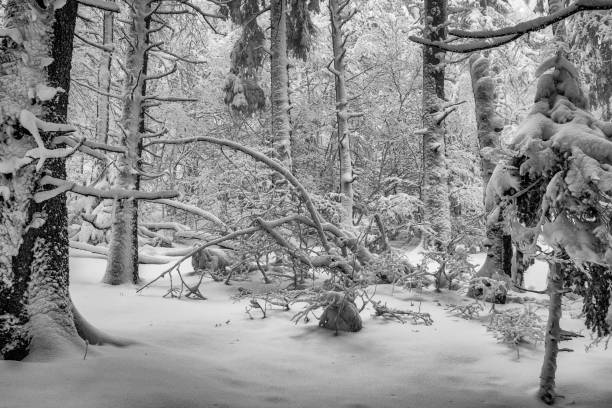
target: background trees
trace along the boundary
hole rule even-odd
[[[545,224],[568,221],[557,230],[582,232],[593,217],[606,218],[607,185],[587,190],[565,180],[588,171],[606,178],[609,96],[604,49],[609,36],[608,14],[598,14],[583,25],[579,11],[612,9],[611,2],[580,0],[567,7],[552,1],[547,16],[512,25],[520,17],[502,2],[455,3],[433,0],[418,4],[362,0],[318,2],[289,1],[138,1],[93,2],[99,9],[76,9],[75,2],[6,2],[2,45],[4,52],[3,137],[8,141],[1,156],[4,253],[2,274],[4,355],[21,359],[43,337],[30,333],[29,322],[49,318],[63,329],[68,344],[79,344],[75,332],[88,339],[81,316],[73,309],[67,290],[68,234],[73,247],[95,251],[108,259],[105,284],[137,283],[139,261],[166,263],[169,259],[141,253],[153,246],[175,246],[183,258],[162,273],[171,274],[192,254],[219,243],[228,254],[226,282],[236,273],[259,270],[266,281],[285,279],[297,290],[321,268],[331,276],[324,284],[343,293],[341,301],[310,299],[318,307],[355,302],[355,294],[375,282],[427,285],[432,279],[428,261],[436,263],[436,290],[472,276],[467,253],[479,251],[487,234],[495,256],[505,247],[502,231],[514,230],[517,249],[531,249],[527,255],[545,257],[557,266],[589,262],[594,278],[568,283],[562,278],[581,279],[579,273],[551,274],[551,317],[547,363],[554,363],[561,293],[568,285],[587,297],[608,290],[606,239],[596,235],[596,248],[587,260],[569,243],[550,238],[558,252],[550,254],[516,233],[518,223],[536,233]],[[536,32],[548,26],[554,27],[562,55],[585,55],[584,71],[592,78],[588,94],[596,111],[589,113],[578,80],[580,70],[559,59],[549,60],[539,69],[550,35]],[[586,302],[587,324],[606,335],[602,314],[610,302],[600,295],[595,304]],[[426,237],[433,244],[418,269],[400,255]],[[487,266],[503,280],[509,257],[506,251]],[[589,146],[568,136],[567,123],[577,126]],[[550,368],[542,387],[548,401],[554,400]],[[569,155],[583,167],[570,168],[554,154]],[[67,191],[97,198],[64,202]],[[483,50],[489,54],[464,58],[449,54]],[[541,215],[535,224],[526,220],[528,208]],[[369,298],[377,314],[393,313]],[[493,163],[506,158],[508,167],[493,172]],[[559,205],[581,207],[569,217]],[[543,77],[535,89],[525,74]],[[490,178],[490,198],[482,202],[483,190]],[[55,5],[59,19],[66,24],[52,26]],[[585,196],[559,194],[579,188]],[[73,122],[80,132],[55,123]],[[64,171],[64,157],[71,156],[68,175]],[[66,206],[70,211],[70,229],[66,229]],[[79,44],[72,63],[72,40]],[[190,294],[198,295],[198,286],[188,286]],[[518,176],[506,169],[521,168]]]

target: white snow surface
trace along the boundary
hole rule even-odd
[[[469,321],[453,316],[443,309],[444,304],[468,301],[459,294],[409,291],[385,285],[377,288],[376,296],[394,307],[430,312],[434,320],[434,326],[402,324],[373,317],[369,308],[362,312],[365,328],[360,332],[335,334],[317,327],[316,322],[293,324],[289,319],[299,308],[289,312],[271,311],[265,320],[255,311],[253,320],[244,312],[249,299],[234,303],[230,298],[239,286],[263,288],[265,284],[237,282],[230,286],[208,280],[203,283],[205,301],[161,298],[168,286],[168,279],[161,280],[139,295],[132,286],[108,286],[101,283],[106,261],[101,259],[71,258],[71,291],[74,302],[88,321],[107,333],[141,342],[125,348],[90,346],[87,355],[48,362],[18,362],[0,361],[0,408],[107,408],[173,408],[208,407],[227,408],[288,407],[405,408],[490,407],[527,408],[544,406],[535,399],[543,353],[543,345],[522,347],[519,360],[514,350],[496,340],[477,319]],[[562,347],[574,348],[574,353],[560,353],[557,381],[558,392],[565,396],[556,405],[595,408],[612,406],[612,352],[599,348],[586,352],[588,333],[574,311],[565,310],[562,325],[565,329],[583,331],[587,338],[562,343]],[[165,265],[141,265],[142,276],[146,282],[164,269]],[[529,273],[545,274],[543,265],[536,265]]]

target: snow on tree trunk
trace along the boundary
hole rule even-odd
[[[484,187],[488,184],[496,164],[484,149],[495,149],[500,147],[499,135],[503,127],[503,121],[495,111],[496,95],[494,79],[490,76],[489,59],[479,54],[474,54],[469,59],[472,87],[474,98],[478,138],[481,160],[481,173]],[[486,277],[492,277],[496,274],[501,275],[505,274],[510,275],[512,250],[510,240],[504,238],[504,234],[500,219],[496,222],[486,222],[487,256],[483,265],[479,271],[477,276]],[[492,205],[491,208],[485,208],[485,215],[493,210]]]
[[[332,35],[332,43],[334,60],[332,73],[333,72],[335,79],[335,91],[337,130],[339,150],[340,166],[340,192],[342,195],[341,202],[343,211],[341,223],[350,230],[352,226],[354,194],[353,191],[353,173],[351,153],[351,143],[348,125],[349,114],[347,106],[347,100],[345,78],[345,68],[344,59],[346,51],[344,44],[344,38],[342,30],[343,19],[339,7],[338,0],[330,0],[329,5]]]
[[[36,359],[43,359],[84,347],[73,322],[72,305],[68,292],[68,248],[66,198],[64,193],[42,203],[33,202],[37,179],[46,172],[56,177],[65,177],[65,159],[40,160],[36,163],[24,158],[26,151],[37,145],[49,147],[53,133],[38,132],[42,119],[51,122],[64,122],[66,117],[72,53],[72,41],[77,8],[77,0],[70,0],[55,13],[55,3],[61,6],[62,1],[48,2],[45,10],[33,3],[13,0],[7,3],[5,11],[5,31],[12,38],[3,53],[3,72],[0,78],[0,101],[3,146],[0,150],[0,208],[0,345],[0,355],[6,359],[22,359],[27,356]]]
[[[548,290],[550,298],[548,319],[545,342],[545,355],[540,377],[540,386],[538,395],[541,400],[550,405],[554,403],[556,395],[555,392],[555,378],[557,366],[557,357],[559,349],[558,345],[560,340],[560,321],[562,313],[563,273],[563,266],[557,262],[550,264],[548,276]]]
[[[103,92],[97,95],[97,105],[96,128],[95,138],[99,142],[106,144],[108,143],[110,112],[110,106],[111,74],[112,52],[103,50],[101,52],[100,66],[98,70],[98,89]],[[108,49],[113,48],[114,13],[106,10],[103,14],[103,30],[102,37],[103,45]],[[101,177],[104,170],[104,163],[100,161],[96,161],[92,175],[92,181],[95,182]]]
[[[289,113],[290,108],[289,99],[289,89],[287,47],[287,7],[286,0],[271,0],[270,8],[271,30],[271,41],[270,49],[271,55],[271,65],[270,69],[271,81],[271,103],[272,125],[272,140],[277,158],[286,168],[292,169],[291,143],[291,125]]]
[[[143,123],[143,110],[145,99],[145,84],[148,44],[149,46],[148,25],[150,9],[149,2],[145,0],[136,0],[132,3],[131,12],[131,21],[128,37],[129,48],[125,63],[126,73],[124,92],[123,111],[121,121],[122,133],[120,144],[127,148],[127,154],[119,156],[117,160],[118,173],[115,180],[115,186],[123,189],[138,190],[140,182],[138,173],[141,159]],[[138,281],[138,252],[137,229],[138,205],[136,199],[116,200],[113,207],[113,219],[107,266],[103,282],[109,284],[115,285]]]
[[[422,200],[424,204],[424,220],[430,224],[435,233],[435,237],[431,237],[438,247],[443,248],[449,242],[451,230],[448,176],[446,161],[445,131],[437,116],[443,111],[444,93],[444,67],[441,63],[444,55],[441,49],[428,46],[423,46],[423,86],[422,103],[424,132],[423,137],[423,177],[421,189]],[[446,0],[425,0],[425,37],[430,40],[436,41],[444,38],[444,24],[446,20]]]

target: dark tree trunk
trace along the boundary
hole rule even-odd
[[[68,288],[69,280],[66,196],[62,194],[41,203],[31,201],[27,210],[26,225],[32,225],[33,220],[40,219],[45,222],[38,227],[26,228],[17,254],[12,258],[13,290],[6,299],[1,299],[0,315],[4,313],[20,317],[21,325],[9,334],[17,336],[12,347],[7,345],[4,338],[0,343],[4,359],[21,359],[28,355],[32,347],[47,350],[55,348],[57,344],[48,343],[49,329],[54,331],[52,338],[59,334],[73,344],[79,344],[78,335],[74,325]],[[55,21],[53,25],[53,40],[50,51],[53,61],[46,71],[48,84],[53,87],[60,87],[66,91],[61,92],[51,101],[43,104],[41,112],[43,120],[65,124],[67,112],[74,29],[78,4],[76,0],[68,0],[64,7],[55,12]],[[64,179],[66,175],[64,159],[46,160],[41,172],[49,172],[52,176]],[[46,146],[49,147],[53,134],[42,133],[41,137]]]

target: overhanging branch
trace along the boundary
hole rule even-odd
[[[505,27],[500,29],[487,31],[469,31],[457,29],[451,29],[447,32],[455,37],[466,38],[483,39],[480,41],[474,41],[461,44],[452,44],[449,42],[431,41],[415,36],[409,36],[410,40],[426,46],[436,47],[442,50],[457,53],[468,53],[497,47],[513,41],[528,33],[540,30],[559,22],[581,11],[606,10],[612,9],[612,0],[575,0],[574,3],[549,15],[522,22],[510,27]]]

